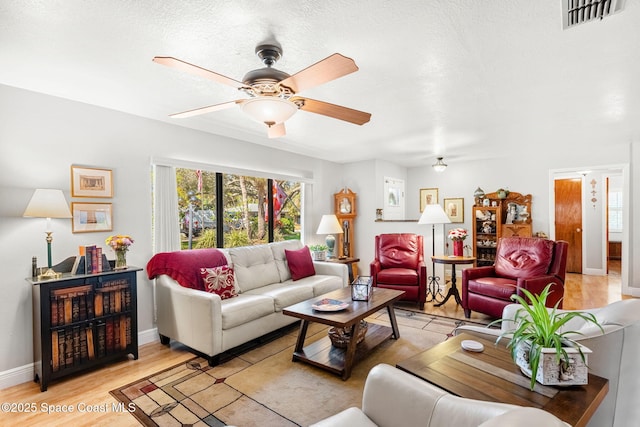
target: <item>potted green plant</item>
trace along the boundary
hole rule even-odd
[[[566,336],[577,332],[562,329],[571,319],[580,318],[597,326],[604,331],[592,313],[576,311],[558,311],[559,302],[552,308],[546,308],[546,300],[551,291],[551,285],[549,283],[539,295],[534,295],[525,289],[521,289],[526,299],[519,295],[514,295],[510,298],[522,306],[517,311],[514,319],[501,319],[494,321],[490,325],[501,322],[514,322],[514,329],[503,332],[498,338],[496,343],[505,337],[511,338],[507,346],[511,352],[511,356],[524,373],[531,378],[530,389],[534,389],[536,381],[546,385],[574,385],[587,383],[587,354],[592,351]]]
[[[329,248],[325,245],[317,244],[319,245],[310,245],[309,248],[312,253],[312,258],[316,261],[325,261],[326,259],[326,252]]]

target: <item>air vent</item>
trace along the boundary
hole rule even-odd
[[[580,24],[596,20],[600,20],[622,10],[624,0],[562,0],[563,6],[563,29],[570,28]]]

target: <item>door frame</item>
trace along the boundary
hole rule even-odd
[[[585,171],[596,172],[601,172],[603,177],[607,177],[614,174],[621,174],[623,181],[623,222],[621,268],[621,292],[625,295],[632,295],[632,290],[629,286],[630,281],[629,272],[629,253],[630,235],[629,231],[630,223],[630,169],[629,164],[611,164],[603,165],[554,169],[549,169],[549,224],[550,238],[555,240],[555,212],[554,183],[557,178],[581,178],[583,190],[588,183],[585,183]],[[583,197],[582,203],[583,223],[582,241],[583,245],[582,257],[583,265],[583,275],[587,271],[594,275],[593,269],[589,271],[586,261],[585,245],[586,233],[584,229],[585,214],[585,210],[588,205]],[[601,230],[604,236],[601,251],[604,257],[603,265],[606,266],[606,257],[608,240],[606,237],[607,224],[603,222],[607,220],[604,214]],[[603,213],[606,213],[607,202],[602,204]],[[606,276],[606,268],[605,266],[604,273]]]

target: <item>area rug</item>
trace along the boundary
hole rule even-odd
[[[396,309],[400,309],[412,312],[421,313],[449,319],[463,321],[467,324],[476,324],[484,326],[487,325],[496,319],[482,313],[472,312],[470,318],[468,318],[464,315],[464,311],[460,305],[456,305],[456,301],[452,299],[444,306],[440,308],[433,306],[433,304],[426,304],[422,310],[417,307],[414,303],[402,301],[396,303]]]
[[[360,406],[364,382],[370,369],[380,363],[395,364],[446,340],[456,327],[467,322],[396,309],[396,315],[400,331],[400,338],[387,340],[354,366],[352,375],[346,382],[337,376],[306,364],[291,361],[298,330],[295,326],[283,329],[266,343],[251,345],[232,354],[219,366],[209,367],[205,359],[198,357],[124,386],[110,392],[117,400],[126,404],[133,403],[136,409],[132,414],[145,426],[222,426],[229,425],[245,427],[258,426],[306,426],[352,406]],[[319,324],[310,324],[306,344],[327,335],[327,327]],[[366,321],[388,325],[387,311],[380,311]]]

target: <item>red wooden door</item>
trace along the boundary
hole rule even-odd
[[[563,179],[555,180],[555,240],[566,240],[569,244],[567,262],[567,272],[578,273],[582,273],[582,192],[581,179],[578,178],[574,179]]]

